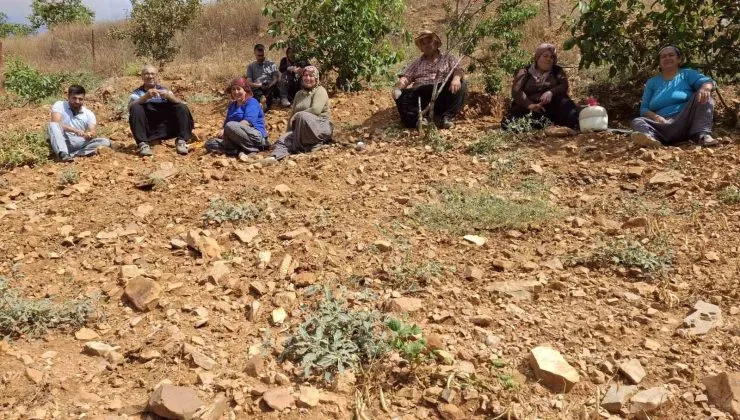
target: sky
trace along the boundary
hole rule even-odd
[[[95,21],[98,22],[125,18],[131,6],[130,0],[83,0],[83,4],[92,9],[95,13]],[[31,0],[0,0],[0,11],[8,15],[8,21],[12,23],[28,23],[27,17],[31,12]]]

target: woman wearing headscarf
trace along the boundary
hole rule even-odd
[[[295,96],[289,116],[288,125],[289,131],[282,136],[276,143],[272,155],[275,159],[279,160],[291,154],[310,151],[319,145],[331,142],[332,138],[333,127],[330,121],[330,113],[328,93],[324,87],[320,85],[319,70],[313,66],[308,66],[304,68],[301,81],[302,88]]]
[[[251,88],[245,78],[237,78],[232,80],[228,88],[232,101],[227,110],[222,131],[218,137],[210,139],[205,143],[205,147],[209,152],[220,153],[232,156],[255,153],[266,149],[270,146],[267,140],[268,135],[265,129],[264,114],[261,105],[253,96]]]
[[[657,147],[676,143],[687,139],[695,141],[704,146],[715,146],[718,142],[711,136],[714,106],[711,94],[716,85],[712,79],[693,69],[681,67],[683,56],[681,50],[673,45],[668,45],[660,49],[658,54],[660,74],[653,77],[647,81],[643,94],[640,109],[640,117],[632,120],[632,128],[636,131],[631,137],[636,144],[642,147]]]
[[[542,43],[536,49],[532,63],[527,67],[521,69],[515,74],[511,90],[512,102],[509,113],[502,122],[502,128],[506,129],[509,123],[530,114],[533,119],[547,118],[555,125],[578,129],[578,108],[568,95],[569,86],[567,77],[562,67],[557,65],[557,54],[555,46],[549,43]]]

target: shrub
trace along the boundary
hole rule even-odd
[[[440,135],[439,131],[434,124],[428,124],[422,134],[422,142],[425,146],[429,146],[434,153],[442,153],[447,151],[452,148],[452,144],[444,137]]]
[[[132,6],[130,28],[122,35],[130,38],[135,47],[135,54],[139,57],[149,58],[158,64],[160,68],[174,60],[180,48],[174,44],[176,35],[184,30],[201,12],[202,8],[200,0],[131,0]]]
[[[719,192],[718,195],[719,200],[726,204],[735,204],[740,203],[740,188],[733,186],[728,186]]]
[[[309,58],[313,57],[320,63],[323,71],[331,69],[336,70],[338,74],[336,85],[346,90],[359,90],[361,80],[369,81],[375,75],[386,75],[390,66],[400,61],[402,57],[392,46],[387,37],[392,36],[401,36],[408,39],[408,35],[403,29],[403,14],[406,3],[402,0],[342,0],[317,2],[312,0],[267,0],[262,14],[271,18],[268,33],[274,37],[286,38],[275,43],[270,47],[283,49],[287,46],[301,46],[300,55]]]
[[[38,29],[43,26],[45,26],[50,29],[54,26],[61,24],[72,23],[91,24],[95,14],[92,10],[84,5],[81,0],[33,0],[31,5],[32,13],[28,18],[33,29]]]
[[[288,339],[280,357],[298,362],[304,370],[304,377],[321,374],[326,382],[330,382],[334,375],[356,367],[360,364],[374,359],[389,351],[384,334],[380,332],[380,314],[376,311],[353,311],[348,308],[345,302],[336,298],[327,289],[324,299],[320,301],[316,310],[310,314],[306,320],[298,326],[296,333]]]
[[[28,35],[34,32],[33,28],[27,25],[20,24],[16,24],[7,22],[7,14],[0,12],[0,39],[9,37],[10,36],[21,36]]]
[[[79,175],[77,171],[74,167],[72,167],[65,170],[60,174],[59,181],[60,185],[73,185],[79,183]]]
[[[0,335],[7,337],[15,338],[25,335],[32,337],[40,336],[51,329],[79,328],[85,324],[87,320],[95,311],[94,298],[87,298],[66,301],[61,303],[54,303],[48,299],[34,300],[24,298],[8,286],[5,279],[0,276]]]
[[[230,202],[221,197],[211,199],[211,202],[209,208],[203,215],[203,220],[210,221],[217,223],[222,223],[228,221],[236,221],[253,220],[259,217],[261,210],[251,203],[238,203]]]
[[[499,152],[517,144],[519,142],[519,138],[512,133],[500,130],[490,130],[482,135],[469,147],[468,152],[473,155],[486,156],[490,156],[497,152]]]
[[[54,74],[50,75],[41,73],[18,58],[11,58],[7,63],[5,73],[4,71],[6,89],[31,102],[38,102],[47,97],[59,95],[61,92],[64,79],[63,75]]]
[[[426,360],[426,341],[422,336],[422,330],[415,324],[407,324],[395,318],[390,318],[386,321],[386,325],[392,333],[389,342],[391,347],[399,352],[399,355],[413,367],[415,367]]]
[[[652,275],[664,272],[669,268],[673,261],[673,253],[664,242],[659,242],[655,245],[654,250],[647,249],[644,245],[637,241],[621,240],[600,246],[588,256],[575,258],[574,263],[585,264],[600,267],[611,265],[620,265],[627,268],[637,268],[647,275]]]
[[[432,278],[437,277],[441,272],[441,266],[436,262],[427,262],[423,264],[413,264],[408,257],[407,257],[389,273],[390,277],[389,279],[393,288],[396,289],[414,290],[426,286]]]
[[[733,0],[708,0],[700,2],[665,0],[646,2],[639,0],[579,0],[575,9],[579,13],[570,24],[571,38],[565,42],[565,49],[579,48],[581,55],[580,67],[585,68],[592,66],[608,65],[610,78],[620,73],[634,77],[646,72],[651,72],[656,68],[658,48],[668,43],[676,44],[682,49],[689,64],[717,77],[733,77],[737,75],[737,61],[736,40],[740,38],[740,27],[737,23],[737,2]]]
[[[0,133],[0,168],[7,169],[25,165],[32,165],[42,163],[47,161],[50,153],[46,134],[41,132],[27,131],[12,131],[10,132]]]

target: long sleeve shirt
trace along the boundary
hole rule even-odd
[[[528,68],[520,69],[514,76],[511,93],[514,103],[521,108],[526,109],[533,103],[539,103],[541,95],[548,91],[552,91],[553,96],[564,95],[568,94],[569,85],[567,77],[563,69],[556,64],[544,80],[539,81],[530,73]]]
[[[431,61],[427,60],[422,56],[411,62],[403,72],[402,76],[406,78],[411,85],[418,86],[438,83],[442,83],[450,72],[454,70],[456,74],[462,76],[463,71],[455,56],[450,53],[441,53],[436,59]]]
[[[330,112],[328,92],[326,90],[323,86],[318,86],[309,91],[302,89],[296,93],[291,111],[290,118],[298,112],[307,111],[317,116],[330,117]]]
[[[715,83],[712,79],[693,69],[683,68],[670,80],[666,80],[660,75],[654,76],[647,81],[643,94],[640,109],[640,115],[644,117],[647,112],[651,111],[665,118],[669,118],[676,115],[681,111],[691,98],[705,83],[710,82]]]
[[[232,101],[227,110],[223,126],[225,127],[228,122],[236,122],[247,121],[262,134],[265,139],[269,136],[265,129],[264,114],[261,105],[255,98],[251,97],[243,104],[239,106],[236,101]]]

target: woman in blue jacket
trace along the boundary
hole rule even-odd
[[[228,90],[233,100],[227,110],[222,131],[218,138],[209,139],[205,144],[206,150],[215,153],[221,153],[231,156],[256,153],[267,149],[269,145],[265,128],[264,115],[261,105],[253,96],[251,89],[245,78],[236,78],[230,84]]]
[[[693,69],[681,68],[683,57],[680,49],[673,45],[668,45],[659,50],[660,73],[647,81],[643,95],[640,110],[640,117],[632,120],[632,127],[636,132],[632,134],[633,142],[642,147],[655,147],[677,143],[686,140],[692,140],[703,146],[714,146],[719,142],[711,137],[714,104],[711,93],[715,87],[715,82],[710,78]]]

